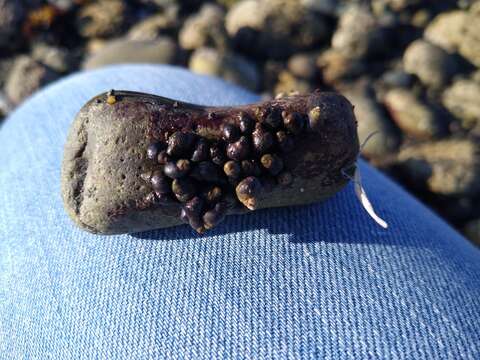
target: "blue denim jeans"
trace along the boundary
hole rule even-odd
[[[359,205],[351,184],[327,202],[306,206],[263,210],[242,216],[231,216],[217,228],[203,236],[196,235],[186,226],[130,235],[108,236],[93,235],[76,228],[63,210],[59,182],[63,147],[69,126],[76,113],[89,98],[110,88],[142,91],[196,103],[217,105],[245,103],[257,100],[255,95],[221,81],[167,66],[117,66],[71,76],[53,84],[30,99],[12,114],[0,130],[0,359],[213,359],[480,359],[480,252],[450,227],[394,183],[364,163],[360,162],[365,188],[377,210],[390,224],[386,231],[374,223]]]

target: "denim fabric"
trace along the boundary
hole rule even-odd
[[[361,162],[365,188],[377,210],[391,224],[387,231],[376,225],[360,207],[351,185],[326,202],[308,206],[263,210],[243,216],[230,217],[218,228],[200,237],[185,226],[132,235],[96,236],[77,229],[64,212],[60,195],[59,178],[62,149],[69,126],[75,114],[90,97],[111,88],[144,91],[188,101],[207,104],[231,104],[254,101],[255,96],[218,80],[193,75],[186,71],[164,66],[115,66],[72,76],[47,88],[32,98],[11,115],[0,131],[0,359],[213,359],[480,359],[480,252],[430,211],[377,171]]]

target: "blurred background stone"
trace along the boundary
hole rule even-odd
[[[37,90],[43,86],[58,78],[60,75],[48,67],[28,56],[20,56],[15,61],[10,72],[5,85],[5,90],[7,97],[13,104],[18,105],[26,98],[31,95]]]
[[[106,44],[99,50],[86,59],[83,65],[84,69],[92,69],[107,65],[125,63],[146,63],[169,64],[174,63],[178,55],[178,48],[174,41],[166,37],[162,37],[155,40],[147,41],[136,41],[125,39],[112,40]]]
[[[203,47],[196,50],[192,55],[190,59],[189,66],[190,70],[197,73],[202,74],[222,77],[226,80],[245,87],[255,91],[259,86],[259,74],[254,64],[238,55],[222,53],[212,48]]]
[[[385,96],[384,100],[391,117],[402,131],[409,136],[418,139],[430,139],[438,137],[446,133],[447,123],[442,115],[427,103],[418,98],[414,93],[406,89],[397,88],[389,91]]]
[[[444,50],[424,40],[418,40],[411,43],[409,47],[405,51],[403,59],[405,71],[412,74],[416,75],[424,85],[439,88],[447,84],[453,75],[458,71],[458,67],[456,61]]]

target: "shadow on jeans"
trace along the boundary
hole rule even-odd
[[[196,238],[205,240],[206,239],[218,241],[218,236],[236,233],[240,234],[249,233],[252,238],[261,234],[271,236],[273,241],[287,237],[291,243],[313,243],[318,242],[341,243],[380,243],[394,245],[395,236],[390,236],[392,231],[400,231],[392,228],[385,230],[376,224],[353,199],[349,198],[354,196],[350,189],[346,189],[325,202],[308,205],[259,210],[248,214],[228,216],[217,228],[213,229],[202,235],[198,234],[187,225],[132,234],[132,236],[140,239],[157,240],[179,240]],[[404,247],[409,245],[401,243]]]

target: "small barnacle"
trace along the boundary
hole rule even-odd
[[[277,175],[282,170],[284,165],[283,161],[280,157],[275,154],[266,154],[261,157],[260,161],[264,168],[268,170],[272,175]]]
[[[107,93],[107,97],[106,102],[110,105],[116,104],[117,100],[114,90],[112,89]]]
[[[262,185],[258,178],[250,176],[243,180],[237,185],[236,189],[236,193],[237,197],[244,205],[246,207],[251,210],[255,210],[257,207],[257,197],[261,194],[262,190]]]
[[[309,124],[311,129],[318,129],[321,125],[322,127],[321,120],[321,110],[319,106],[316,106],[309,111],[308,116]]]
[[[227,208],[226,204],[220,202],[215,205],[213,209],[208,211],[203,215],[203,219],[204,225],[206,229],[210,229],[214,227],[220,223],[225,217]]]

